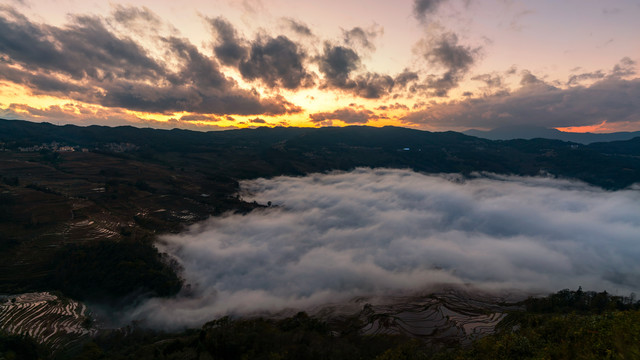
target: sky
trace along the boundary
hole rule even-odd
[[[216,0],[150,1],[4,0],[0,5],[0,117],[65,124],[154,127],[211,130],[261,126],[294,126],[395,125],[434,131],[484,129],[515,125],[534,125],[581,132],[640,131],[640,21],[640,0],[568,0],[564,1],[482,0],[407,0],[399,1],[343,0],[308,1],[290,0]]]
[[[160,249],[174,257],[183,269],[182,276],[191,289],[176,297],[150,299],[126,314],[125,319],[144,320],[148,326],[163,328],[199,326],[207,320],[229,314],[245,315],[265,311],[277,312],[286,309],[308,309],[361,297],[409,296],[439,287],[472,285],[477,290],[493,293],[547,294],[564,289],[599,291],[625,296],[640,290],[640,272],[638,238],[640,231],[640,192],[638,187],[611,192],[581,182],[540,177],[503,176],[486,174],[468,180],[456,175],[426,175],[407,170],[379,169],[357,169],[353,171],[242,181],[243,199],[264,204],[271,201],[273,206],[246,214],[228,214],[196,224],[179,234],[165,235],[160,238]]]

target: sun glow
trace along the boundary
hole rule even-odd
[[[27,104],[32,107],[41,109],[49,107],[53,105],[57,105],[61,106],[70,102],[70,100],[47,95],[33,95],[28,88],[19,84],[4,81],[0,81],[0,106],[8,108],[13,104]]]
[[[586,133],[589,132],[594,133],[603,132],[601,133],[610,132],[614,130],[607,126],[607,121],[605,120],[599,124],[583,126],[565,127],[558,127],[554,129],[564,132]]]

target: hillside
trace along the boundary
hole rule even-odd
[[[18,121],[0,120],[0,142],[4,148],[18,152],[22,149],[52,143],[83,148],[91,153],[127,155],[128,159],[175,167],[196,166],[199,172],[214,172],[218,175],[236,179],[352,168],[359,166],[403,167],[431,173],[446,172],[458,172],[468,174],[475,171],[485,171],[508,174],[536,175],[542,172],[558,176],[577,179],[609,189],[625,188],[639,179],[638,159],[633,157],[637,142],[614,144],[610,146],[597,144],[583,145],[546,139],[491,141],[453,132],[435,133],[410,129],[390,127],[378,128],[355,126],[340,128],[264,128],[211,132],[200,132],[184,130],[160,130],[147,128],[90,126],[82,127],[71,125],[59,126]]]

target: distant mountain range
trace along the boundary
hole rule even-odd
[[[640,136],[630,140],[601,142],[582,145],[579,138],[572,138],[573,142],[544,138],[542,133],[532,131],[522,136],[535,139],[490,140],[455,132],[431,132],[398,127],[373,127],[363,126],[308,128],[279,127],[203,132],[176,129],[164,130],[147,128],[94,126],[82,127],[73,125],[57,126],[52,124],[0,119],[0,149],[21,152],[56,150],[72,147],[77,150],[105,153],[125,153],[144,162],[152,160],[180,169],[191,163],[201,172],[205,170],[234,179],[306,174],[334,170],[349,170],[359,166],[370,167],[407,168],[428,173],[458,173],[487,172],[523,175],[551,174],[566,178],[573,178],[610,189],[623,188],[640,181]],[[592,136],[600,140],[607,139],[601,134],[570,134],[544,128],[550,134],[559,134]]]
[[[629,140],[640,136],[640,131],[634,132],[596,133],[586,133],[564,132],[555,129],[536,126],[518,125],[516,126],[508,126],[496,128],[492,130],[486,131],[471,129],[463,132],[464,134],[477,137],[493,140],[533,139],[536,138],[541,138],[567,141],[584,144],[588,144],[598,142],[621,141]]]

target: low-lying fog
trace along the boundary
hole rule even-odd
[[[298,308],[346,300],[358,295],[405,293],[421,290],[437,284],[470,284],[486,290],[514,289],[542,293],[577,287],[626,295],[640,288],[640,190],[608,192],[582,183],[546,178],[487,176],[462,181],[460,177],[425,175],[407,170],[359,169],[354,171],[247,181],[242,183],[244,200],[265,204],[270,200],[274,206],[245,215],[229,215],[210,219],[182,234],[163,237],[163,250],[175,256],[183,266],[186,282],[191,284],[190,294],[173,299],[151,299],[136,309],[130,316],[148,321],[148,325],[164,327],[196,326],[225,314],[244,314],[256,311],[276,311],[289,307]]]

